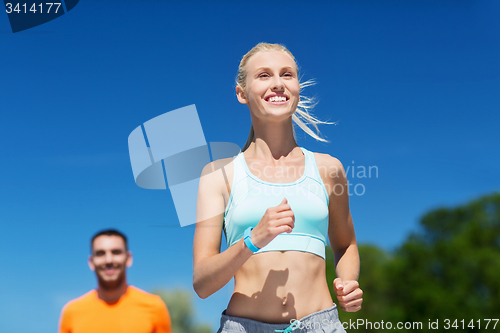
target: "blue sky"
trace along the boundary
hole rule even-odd
[[[195,103],[207,141],[244,144],[251,124],[247,108],[237,102],[234,92],[234,79],[240,58],[260,41],[284,43],[298,60],[304,79],[315,79],[318,83],[304,92],[320,101],[314,112],[320,118],[338,123],[320,128],[330,143],[320,143],[298,131],[298,144],[311,150],[331,154],[351,168],[377,166],[379,177],[363,178],[350,176],[350,183],[364,185],[364,195],[351,195],[351,208],[359,243],[372,243],[389,250],[403,242],[408,233],[418,229],[418,219],[431,208],[456,205],[499,189],[500,26],[498,1],[342,1],[278,2],[126,1],[81,1],[72,11],[49,23],[13,35],[6,15],[0,15],[1,64],[0,89],[2,183],[0,193],[0,313],[0,332],[54,332],[61,308],[68,301],[95,287],[95,278],[86,265],[90,236],[101,228],[116,227],[128,234],[135,261],[129,272],[129,282],[144,289],[183,287],[191,291],[193,227],[180,228],[169,191],[144,190],[135,185],[128,155],[127,138],[132,129],[162,113]],[[232,291],[229,285],[204,301],[193,295],[199,318],[215,327]]]

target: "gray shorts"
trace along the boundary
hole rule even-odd
[[[338,317],[338,312],[335,304],[333,307],[313,313],[304,317],[294,324],[270,324],[244,318],[228,316],[223,313],[221,319],[221,325],[217,333],[276,333],[280,332],[303,333],[345,333],[345,330]]]

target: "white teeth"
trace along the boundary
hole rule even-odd
[[[286,97],[280,96],[274,96],[268,99],[270,100],[268,101],[273,102],[282,102],[286,101]]]

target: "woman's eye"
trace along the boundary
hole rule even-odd
[[[264,78],[269,77],[269,74],[265,73],[261,73],[260,75],[259,73],[259,78]]]
[[[293,77],[293,74],[288,72],[286,73],[284,73],[283,76],[288,77]]]

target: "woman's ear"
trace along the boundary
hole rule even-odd
[[[247,104],[248,102],[246,95],[242,88],[238,85],[237,85],[235,89],[236,89],[236,94],[239,102],[243,104]]]

